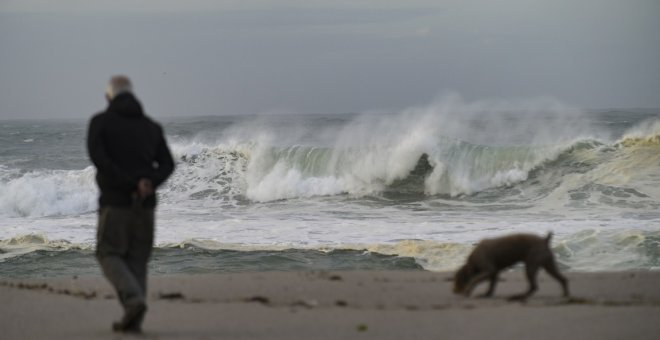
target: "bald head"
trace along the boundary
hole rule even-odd
[[[106,98],[110,101],[118,95],[122,93],[132,93],[132,85],[130,80],[127,76],[121,75],[116,75],[111,78],[106,89]]]

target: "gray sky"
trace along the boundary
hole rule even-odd
[[[660,0],[557,0],[391,1],[387,0],[317,1],[313,0],[255,1],[178,1],[0,0],[0,118],[37,117],[86,117],[104,107],[103,91],[110,74],[129,74],[148,112],[155,116],[181,116],[281,112],[312,113],[339,113],[372,110],[394,110],[426,104],[445,92],[457,92],[469,101],[484,99],[526,99],[540,96],[553,97],[567,104],[587,108],[630,107],[660,107]]]

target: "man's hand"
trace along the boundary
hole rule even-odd
[[[137,188],[137,192],[138,196],[140,199],[144,199],[154,194],[154,191],[152,183],[150,179],[145,178],[141,178],[138,183]]]

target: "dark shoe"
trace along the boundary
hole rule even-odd
[[[130,333],[141,333],[141,323],[147,308],[145,304],[140,304],[133,307],[127,308],[124,316],[121,321],[115,322],[113,324],[113,331],[117,332]]]
[[[142,331],[140,327],[125,327],[120,320],[112,324],[113,330],[115,332],[129,334],[142,334]]]

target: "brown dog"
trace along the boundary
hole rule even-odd
[[[525,292],[509,298],[513,300],[524,300],[533,294],[538,288],[536,279],[538,268],[543,268],[562,285],[563,296],[567,297],[569,292],[567,279],[558,271],[550,246],[551,232],[545,238],[530,234],[515,234],[498,238],[482,240],[475,248],[469,256],[466,264],[459,269],[455,275],[454,282],[454,293],[469,296],[476,285],[485,280],[490,280],[490,285],[483,297],[490,297],[494,292],[499,272],[519,262],[525,263],[526,276],[529,283],[529,289]]]

